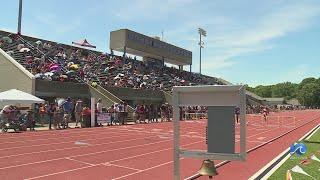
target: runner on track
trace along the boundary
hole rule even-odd
[[[264,117],[264,121],[267,122],[267,117],[269,113],[267,107],[265,106],[262,111],[263,117]]]

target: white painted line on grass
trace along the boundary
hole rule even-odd
[[[279,159],[281,157],[286,153],[288,152],[290,148],[287,148],[276,157],[267,164],[257,172],[249,178],[249,180],[253,180],[255,179],[263,172]],[[267,179],[287,160],[291,156],[290,153],[281,161],[267,173],[262,179]],[[299,141],[303,140],[308,134],[317,128],[319,128],[320,126],[318,125],[317,125],[309,131],[303,136],[297,141]]]

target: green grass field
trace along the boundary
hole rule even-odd
[[[297,165],[301,167],[304,171],[316,179],[320,179],[320,162],[313,160],[309,159],[310,164],[301,164],[301,162],[309,157],[314,154],[319,160],[320,158],[320,129],[318,129],[316,133],[308,140],[302,141],[307,147],[307,152],[303,155],[300,156],[296,154],[292,155],[285,163],[281,165],[279,169],[276,170],[269,179],[276,180],[282,179],[286,179],[286,175],[287,171],[291,169]],[[293,180],[297,179],[298,180],[303,180],[314,179],[312,178],[298,173],[292,172],[291,173]]]

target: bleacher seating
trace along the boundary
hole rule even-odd
[[[20,36],[13,34],[10,35],[2,33],[2,38],[0,38],[0,47],[39,79],[58,81],[64,81],[94,83],[101,85],[103,87],[124,87],[138,89],[146,89],[171,91],[172,87],[184,85],[186,86],[203,84],[207,85],[224,84],[216,78],[199,75],[185,71],[181,71],[171,67],[150,65],[144,62],[126,57],[126,58],[109,54],[66,45],[53,42],[25,36]],[[9,38],[13,41],[6,42],[4,37]]]

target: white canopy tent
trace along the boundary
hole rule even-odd
[[[30,94],[19,90],[13,89],[10,90],[6,91],[0,93],[0,103],[2,104],[6,103],[7,104],[26,104],[39,103],[43,103],[46,101]]]

